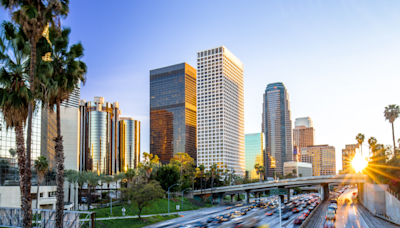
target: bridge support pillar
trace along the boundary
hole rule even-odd
[[[231,195],[233,194],[229,195],[231,196],[231,202],[235,202],[234,201],[235,194]]]
[[[278,205],[281,207],[284,203],[284,195],[279,195],[279,196],[281,200],[282,205]]]
[[[289,204],[290,200],[290,190],[292,189],[288,188],[287,190],[288,190],[287,197],[287,201]]]
[[[238,195],[237,200],[237,201],[241,201],[240,194],[236,194]]]
[[[218,194],[219,198],[218,196],[219,202],[218,201],[219,205],[223,205],[224,203],[223,204],[223,199],[224,193],[220,193]]]
[[[322,188],[323,192],[322,190],[323,193],[322,200],[328,200],[329,198],[329,184],[325,183],[321,184],[321,185],[323,189]]]
[[[248,205],[249,204],[250,196],[250,192],[248,189],[245,193],[245,204]]]

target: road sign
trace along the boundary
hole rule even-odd
[[[125,216],[126,209],[124,207],[120,210],[122,211],[122,215]]]
[[[270,189],[270,195],[287,195],[287,189]]]
[[[180,210],[180,205],[176,205],[176,210]]]

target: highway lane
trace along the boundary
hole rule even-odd
[[[336,216],[336,227],[351,228],[368,228],[368,226],[358,211],[354,203],[355,198],[353,195],[354,192],[357,192],[357,189],[349,189],[339,196],[338,208]],[[349,204],[345,202],[346,199],[350,200]]]

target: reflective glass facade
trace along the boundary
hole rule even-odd
[[[264,148],[264,137],[263,133],[255,133],[251,134],[246,134],[245,137],[245,167],[250,179],[255,179],[259,178],[254,168],[255,164],[259,164],[261,166],[265,167],[264,164],[264,156],[263,152]]]
[[[265,138],[265,164],[267,164],[266,177],[272,177],[275,171],[280,174],[283,174],[283,163],[289,161],[293,161],[292,130],[292,125],[289,99],[289,95],[283,83],[271,83],[267,87],[263,98],[264,102],[263,107],[263,127]],[[271,160],[272,158],[276,160],[276,168],[271,168]]]
[[[136,120],[129,118],[121,118],[119,122],[119,150],[120,158],[119,156],[120,167],[120,171],[124,172],[130,169],[134,169],[138,167],[139,160],[140,156],[140,122]]]
[[[175,65],[149,71],[150,73],[150,153],[158,155],[162,163],[168,163],[174,154],[180,152],[186,152],[196,161],[197,157],[196,130],[196,70],[186,63],[182,63]]]
[[[54,142],[53,140],[56,136],[56,117],[55,112],[50,111],[44,108],[41,108],[41,104],[39,102],[36,107],[38,108],[33,112],[32,125],[32,136],[31,155],[31,159],[32,165],[38,156],[45,156],[48,160],[51,169],[55,168],[55,153]],[[14,129],[6,129],[6,124],[3,117],[2,113],[0,111],[0,158],[12,161],[15,165],[17,162],[17,155],[13,158],[9,152],[10,149],[16,149],[16,137]],[[26,131],[27,126],[26,125],[24,130],[25,134],[24,137],[27,138]]]

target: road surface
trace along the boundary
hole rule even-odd
[[[349,189],[339,196],[338,204],[338,208],[336,216],[336,227],[351,228],[369,228],[360,214],[355,204],[354,205],[354,200],[356,200],[356,197],[352,194],[357,191],[357,189]],[[346,203],[345,201],[347,198],[350,202]]]

